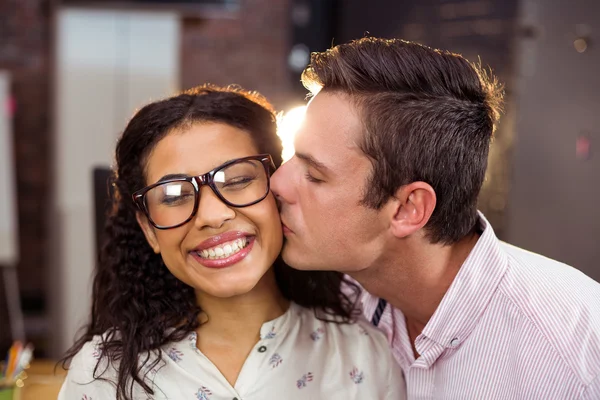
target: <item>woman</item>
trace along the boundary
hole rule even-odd
[[[282,245],[282,229],[275,200],[269,189],[269,177],[275,166],[281,165],[281,143],[276,134],[276,120],[271,106],[259,95],[232,88],[200,87],[171,98],[144,106],[130,121],[117,145],[113,209],[107,224],[107,239],[94,280],[92,318],[86,332],[64,358],[72,363],[58,399],[259,399],[404,399],[402,375],[391,356],[385,337],[361,319],[355,320],[352,299],[341,292],[343,276],[334,272],[302,272],[291,269],[278,258]]]

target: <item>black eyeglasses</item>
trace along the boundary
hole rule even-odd
[[[200,199],[200,190],[203,185],[209,186],[218,198],[229,206],[239,208],[253,205],[263,200],[268,195],[270,188],[270,173],[275,166],[269,153],[232,160],[202,175],[164,180],[136,191],[132,196],[133,200],[137,206],[148,218],[151,224],[159,229],[168,229],[178,227],[190,221],[197,212]]]

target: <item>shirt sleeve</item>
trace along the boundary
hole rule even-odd
[[[116,380],[113,379],[115,375],[112,370],[100,365],[98,371],[104,379],[95,379],[94,374],[94,370],[98,361],[95,342],[87,342],[75,356],[71,362],[67,375],[58,396],[58,400],[89,400],[112,399],[116,399]]]
[[[600,399],[600,376],[597,376],[586,388],[580,398],[580,400],[595,400]]]
[[[390,356],[388,359],[389,364],[388,387],[388,392],[385,400],[407,400],[407,390],[403,372],[399,366],[396,362],[392,354],[390,352]]]

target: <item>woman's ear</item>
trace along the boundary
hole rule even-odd
[[[136,219],[145,236],[147,241],[152,248],[156,254],[160,254],[160,249],[158,241],[155,234],[154,228],[149,222],[147,217],[142,213],[138,211],[136,214]]]
[[[396,191],[393,204],[394,208],[390,226],[394,236],[401,238],[411,235],[423,228],[429,221],[436,205],[436,195],[434,190],[428,183],[418,181],[408,184],[401,187]]]

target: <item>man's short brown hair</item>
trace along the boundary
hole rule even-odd
[[[430,242],[450,244],[457,242],[473,229],[477,218],[477,200],[485,175],[490,142],[499,114],[502,98],[501,88],[492,76],[459,55],[429,48],[419,44],[396,39],[363,38],[313,55],[302,77],[303,84],[314,94],[320,91],[345,94],[356,106],[365,129],[359,146],[373,163],[373,172],[365,189],[363,204],[379,210],[401,186],[417,181],[424,181],[434,188],[437,199],[437,205],[426,227]]]

